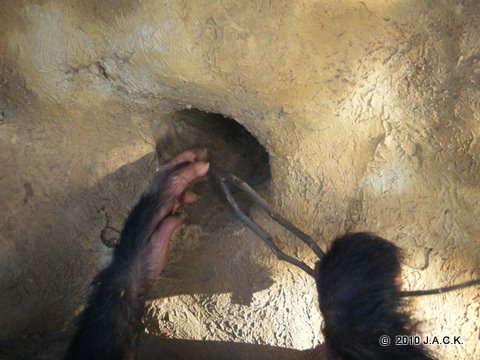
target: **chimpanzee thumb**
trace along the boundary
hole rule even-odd
[[[182,221],[180,216],[173,215],[167,217],[162,220],[158,227],[152,235],[150,243],[151,251],[149,255],[149,262],[150,272],[149,276],[150,280],[154,281],[164,268],[167,261],[169,242],[177,228],[181,225]]]

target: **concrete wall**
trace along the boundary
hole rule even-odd
[[[394,241],[406,251],[405,287],[418,289],[433,287],[480,276],[479,212],[480,108],[480,2],[473,0],[256,1],[52,0],[36,1],[3,0],[0,9],[0,294],[0,340],[43,341],[63,335],[81,304],[90,280],[108,259],[109,250],[101,242],[107,231],[118,231],[130,207],[144,190],[159,161],[171,154],[157,153],[158,144],[178,144],[170,138],[172,112],[191,107],[226,115],[244,125],[269,152],[271,172],[269,199],[275,207],[326,247],[333,237],[346,231],[370,230]],[[236,221],[223,219],[220,227],[210,226],[208,221],[192,218],[177,236],[169,267],[153,293],[145,323],[143,358],[166,351],[199,354],[216,345],[218,359],[233,354],[242,358],[280,358],[279,352],[288,359],[305,358],[305,351],[322,343],[314,283],[295,268],[276,262],[263,245]],[[425,321],[432,335],[461,335],[463,346],[434,347],[444,359],[471,359],[480,353],[478,288],[419,300],[414,303],[416,316]],[[278,229],[268,227],[282,238],[286,248],[310,263],[314,257]],[[267,226],[267,219],[255,212],[258,221]],[[207,348],[199,340],[209,341]]]

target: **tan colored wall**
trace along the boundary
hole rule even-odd
[[[480,4],[476,0],[252,1],[122,1],[47,0],[36,2],[3,0],[0,13],[0,170],[0,339],[43,339],[62,332],[80,306],[89,281],[109,256],[99,237],[105,227],[118,227],[157,166],[155,148],[168,130],[169,113],[188,106],[228,115],[243,124],[268,149],[272,169],[271,203],[324,246],[336,235],[348,230],[371,230],[391,239],[406,251],[406,286],[413,288],[431,287],[480,276],[479,212],[480,110]],[[154,294],[146,320],[145,359],[151,348],[160,352],[156,335],[175,339],[220,341],[218,354],[246,354],[243,358],[280,358],[274,347],[309,349],[322,342],[313,282],[293,267],[277,263],[239,223],[229,222],[224,229],[205,229],[193,220],[177,238],[180,248],[172,254],[170,272]],[[479,289],[471,290],[417,300],[418,317],[426,321],[433,335],[461,335],[463,346],[435,347],[445,359],[472,359],[478,352]],[[285,358],[304,358],[302,351],[283,351]],[[302,247],[296,253],[310,262],[312,258]],[[228,345],[233,342],[274,346],[266,347]]]

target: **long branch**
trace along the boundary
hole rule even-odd
[[[240,208],[233,197],[229,188],[224,179],[221,178],[220,181],[221,186],[226,196],[227,200],[233,209],[236,214],[244,224],[252,230],[257,236],[261,238],[270,249],[274,253],[278,259],[283,260],[292,264],[300,268],[304,271],[311,276],[314,276],[314,271],[303,262],[288,255],[281,251],[274,243],[270,235],[269,235],[257,224],[247,216],[245,214]]]

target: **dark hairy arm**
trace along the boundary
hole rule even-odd
[[[168,256],[168,243],[174,232],[181,224],[181,218],[174,214],[178,207],[195,201],[196,195],[185,188],[189,183],[198,181],[205,177],[208,170],[205,149],[195,148],[178,155],[158,171],[148,192],[144,194],[128,216],[121,234],[120,242],[114,250],[111,263],[95,277],[85,309],[79,317],[79,325],[64,359],[134,359],[137,339],[141,327],[141,321],[145,306],[145,295],[164,267]]]

